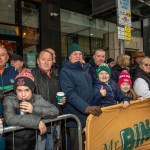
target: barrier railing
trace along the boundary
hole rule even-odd
[[[66,120],[69,119],[74,119],[76,121],[78,130],[78,136],[79,150],[82,150],[82,128],[81,123],[78,117],[74,115],[70,114],[65,114],[67,115],[61,115],[54,119],[50,119],[42,120],[45,124],[50,123],[52,126],[52,123],[60,122],[61,121],[65,121],[64,128],[65,126],[65,135],[67,134],[66,131]],[[0,128],[0,134],[1,134],[5,133],[4,134],[9,132],[13,132],[13,136],[14,138],[14,135],[15,131],[19,130],[24,129],[24,127],[14,126],[7,126],[9,127]],[[67,146],[67,139],[66,141],[66,148]],[[13,143],[14,143],[14,139],[13,138]],[[64,138],[63,136],[62,138]],[[66,139],[66,136],[65,137]],[[37,141],[36,142],[37,144]]]

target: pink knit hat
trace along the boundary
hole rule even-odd
[[[120,74],[118,82],[118,86],[120,87],[120,85],[124,82],[126,82],[130,84],[130,86],[132,86],[132,82],[130,76],[130,74],[126,71],[128,70],[123,70]]]

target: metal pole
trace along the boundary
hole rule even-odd
[[[124,40],[120,40],[120,54],[125,54],[124,44]]]

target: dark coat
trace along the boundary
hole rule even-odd
[[[90,65],[89,71],[91,75],[93,84],[95,82],[93,81],[97,79],[96,70],[96,69],[99,67],[95,64],[94,59],[91,59],[89,63]]]
[[[66,60],[63,65],[61,70],[60,71],[60,83],[62,90],[65,94],[67,98],[67,103],[64,107],[63,112],[65,114],[73,114],[79,117],[80,120],[82,124],[82,126],[85,126],[86,117],[88,117],[83,113],[87,106],[88,108],[89,104],[89,103],[92,99],[92,82],[91,77],[89,73],[89,68],[88,64],[85,64],[82,66],[81,62],[71,63],[67,60]],[[76,125],[75,121],[71,121],[73,122],[69,122],[68,126],[72,127],[76,127]]]
[[[14,67],[10,66],[9,66],[5,68],[1,76],[1,73],[0,76],[0,94],[1,94],[6,90],[13,89],[13,85],[16,75],[17,77],[18,72]]]
[[[33,95],[33,97],[28,101],[32,104],[33,108],[33,112],[31,114],[23,115],[24,116],[19,115],[19,101],[15,95],[9,95],[5,97],[3,101],[4,113],[4,119],[7,125],[10,126],[18,126],[25,127],[25,129],[16,132],[14,136],[15,144],[15,150],[25,150],[29,149],[34,150],[35,144],[35,139],[36,141],[35,134],[35,130],[33,129],[38,129],[39,125],[39,121],[40,122],[42,118],[47,119],[49,119],[57,117],[59,113],[57,108],[54,105],[43,99],[43,97],[39,95]],[[11,150],[13,149],[13,144],[12,139],[13,137],[12,133],[8,133],[10,134],[7,134],[6,143],[6,149]]]
[[[38,94],[42,95],[44,99],[55,105],[60,111],[61,113],[61,109],[59,105],[57,104],[56,99],[56,93],[60,91],[61,91],[59,81],[57,77],[56,79],[53,75],[51,79],[47,76],[47,74],[42,71],[41,71],[39,67],[32,69],[32,72],[31,70],[33,77],[34,75],[35,82],[34,80],[35,84],[35,93]]]
[[[122,68],[118,65],[114,65],[116,66],[112,67],[112,74],[113,74],[111,79],[113,79],[117,84],[118,82],[120,73],[124,70],[127,70],[129,73],[129,68],[125,67],[126,68]]]
[[[108,84],[103,83],[98,80],[96,81],[95,82],[93,88],[94,97],[92,103],[90,104],[95,105],[97,105],[102,107],[114,105],[123,101],[130,101],[129,97],[128,97],[124,94],[122,92],[119,88],[117,84],[116,85],[115,81],[111,80],[109,80]],[[106,95],[104,98],[100,92],[100,90],[102,86],[103,86],[103,87],[106,91]]]

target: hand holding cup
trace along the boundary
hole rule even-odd
[[[57,103],[60,105],[64,105],[66,102],[66,98],[64,92],[57,92],[56,97]]]
[[[19,103],[20,115],[24,115],[30,113],[32,113],[33,107],[31,103],[30,104],[28,100],[19,100]]]

